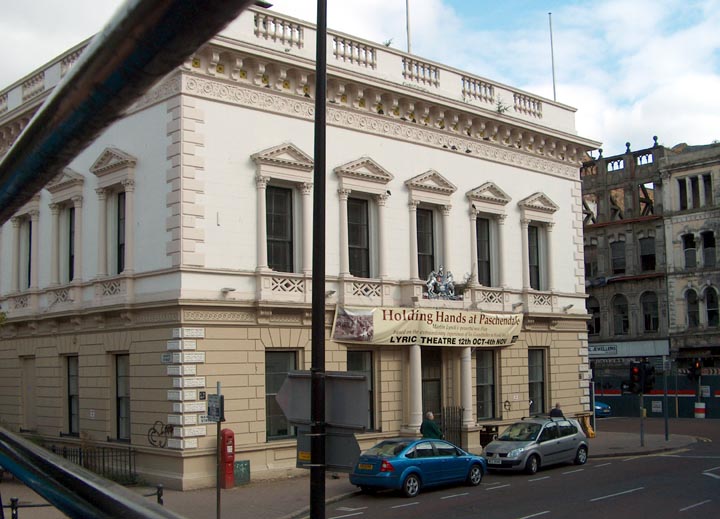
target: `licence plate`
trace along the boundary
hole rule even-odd
[[[359,463],[358,465],[358,469],[363,470],[372,470],[373,466],[372,464]]]
[[[488,464],[491,464],[496,465],[502,464],[502,460],[498,458],[491,458],[487,460]]]

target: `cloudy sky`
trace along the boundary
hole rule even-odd
[[[582,136],[602,141],[606,156],[622,153],[628,140],[634,150],[652,146],[652,136],[657,134],[660,143],[670,147],[678,143],[705,144],[720,139],[720,0],[463,0],[409,0],[412,53],[552,99],[553,93],[548,12],[552,12],[557,100],[577,108],[577,130]],[[5,49],[0,75],[1,90],[72,46],[95,33],[110,19],[122,0],[28,0],[24,2],[0,0],[0,47]],[[405,0],[328,0],[328,27],[377,42],[391,41],[392,46],[406,51]],[[317,0],[270,0],[276,11],[314,22]]]

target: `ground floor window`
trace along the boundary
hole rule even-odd
[[[79,386],[78,381],[79,375],[78,360],[78,356],[67,356],[67,393],[68,415],[68,433],[71,435],[79,435]]]
[[[423,348],[421,353],[422,375],[422,394],[423,414],[428,411],[434,412],[435,422],[442,423],[442,397],[441,390],[442,358],[440,349],[434,348]]]
[[[266,351],[265,356],[266,426],[267,440],[281,439],[295,436],[295,428],[288,421],[276,400],[276,396],[285,380],[289,372],[297,369],[297,351]]]
[[[116,356],[116,392],[116,406],[117,440],[129,441],[131,433],[130,426],[130,391],[129,387],[130,373],[130,369],[129,354],[120,354]]]
[[[545,403],[545,352],[541,349],[530,349],[528,352],[528,377],[530,405],[530,414],[536,414],[545,412],[546,408]]]
[[[368,392],[367,407],[367,422],[365,425],[368,430],[374,430],[374,390],[373,367],[373,351],[357,351],[349,350],[347,353],[347,370],[361,374],[366,376]]]
[[[476,397],[477,419],[481,420],[495,417],[495,364],[494,351],[490,350],[478,350],[476,353]]]

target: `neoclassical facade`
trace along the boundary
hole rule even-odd
[[[289,371],[309,368],[311,319],[314,71],[315,26],[265,10],[251,9],[150,90],[0,229],[0,304],[8,319],[0,329],[0,424],[50,443],[132,446],[137,454],[137,469],[145,479],[184,489],[214,485],[215,427],[207,423],[207,397],[221,382],[228,428],[235,433],[236,459],[250,461],[253,478],[296,466],[295,428],[284,417],[274,397]],[[599,143],[576,135],[573,108],[389,48],[329,31],[328,40],[326,291],[326,370],[364,373],[368,387],[366,431],[357,435],[363,448],[383,437],[417,433],[424,411],[432,410],[448,423],[450,408],[460,408],[459,442],[479,452],[484,432],[562,401],[566,413],[589,412],[589,375],[586,326],[582,196],[578,166],[583,155]],[[331,339],[335,310],[347,307],[522,316],[522,330],[511,345],[377,344]],[[84,47],[83,43],[0,94],[0,154],[4,152]],[[428,278],[442,269],[455,275],[454,298],[431,297]],[[162,442],[151,430],[162,423]]]

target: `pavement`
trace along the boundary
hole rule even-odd
[[[222,517],[228,519],[252,518],[257,519],[296,519],[309,517],[310,471],[297,469],[288,477],[250,482],[249,484],[221,491],[221,505]],[[594,438],[589,439],[589,458],[624,457],[646,455],[684,448],[699,440],[694,436],[670,434],[666,441],[664,434],[644,434],[641,446],[639,432],[613,432],[600,429]],[[216,517],[217,492],[215,488],[186,491],[164,490],[164,507],[188,519],[206,519]],[[20,504],[40,504],[46,501],[19,482],[6,475],[0,484],[0,495],[3,505],[8,505],[11,497],[18,497]],[[328,473],[325,486],[326,502],[336,502],[357,493],[357,488],[350,484],[347,474]],[[18,519],[62,519],[64,515],[52,507],[19,510]],[[137,493],[147,496],[156,489],[150,487],[132,487]],[[6,507],[6,517],[10,517],[10,511]],[[155,501],[155,497],[146,497]]]

